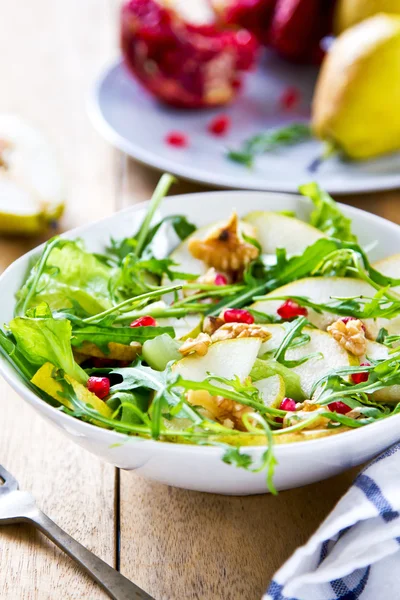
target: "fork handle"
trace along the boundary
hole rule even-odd
[[[29,515],[29,521],[34,525],[60,548],[70,557],[80,564],[83,569],[94,579],[113,600],[153,600],[155,599],[126,578],[75,540],[41,511],[38,509]]]

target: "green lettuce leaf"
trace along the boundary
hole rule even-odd
[[[71,344],[72,327],[68,320],[55,320],[47,306],[42,304],[38,309],[30,312],[31,316],[14,318],[10,323],[9,327],[16,341],[17,349],[27,360],[31,364],[39,368],[45,363],[49,362],[62,370],[80,383],[86,383],[88,377],[84,370],[75,362],[72,351]]]
[[[44,301],[54,310],[80,307],[85,314],[92,315],[112,307],[112,302],[109,287],[109,282],[114,270],[91,253],[86,252],[79,241],[71,241],[57,240],[44,262],[40,257],[31,271],[26,282],[17,295],[18,303],[17,308],[18,314]]]
[[[356,242],[358,238],[351,232],[351,220],[343,215],[338,205],[329,194],[321,189],[317,183],[313,182],[298,187],[301,194],[311,199],[316,208],[312,213],[310,219],[310,224],[322,231],[330,237],[344,241]]]

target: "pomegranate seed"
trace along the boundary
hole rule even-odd
[[[237,323],[254,324],[254,317],[247,310],[239,309],[228,309],[223,312],[223,317],[226,323],[239,322]]]
[[[183,133],[177,131],[173,131],[166,135],[165,140],[166,143],[171,146],[178,148],[183,148],[188,146],[189,142],[188,137]]]
[[[214,284],[219,286],[223,286],[227,285],[228,282],[226,277],[223,275],[218,273],[215,278],[214,283]]]
[[[346,324],[348,322],[352,320],[360,320],[355,317],[351,316],[347,316],[340,319],[342,322]],[[364,324],[362,322],[362,328],[366,333],[366,329]]]
[[[152,317],[148,315],[147,315],[137,319],[130,323],[130,327],[134,328],[137,327],[154,327],[157,325],[156,320]]]
[[[92,376],[88,378],[87,386],[88,390],[95,394],[98,398],[103,399],[109,394],[110,388],[110,380],[106,377],[100,377]]]
[[[307,316],[308,312],[306,308],[301,306],[296,302],[290,299],[288,299],[277,309],[277,313],[281,318],[286,320],[291,319],[295,317],[302,316]]]
[[[351,409],[349,406],[344,403],[340,401],[336,401],[329,404],[328,403],[328,408],[333,412],[344,415],[350,411]]]
[[[282,410],[291,411],[295,411],[296,409],[296,403],[293,399],[289,398],[284,398],[281,403],[279,408]]]
[[[218,136],[222,136],[227,133],[231,126],[231,120],[229,116],[225,115],[221,115],[216,117],[209,123],[208,127],[208,131],[213,134]]]
[[[232,88],[237,91],[239,92],[242,89],[243,85],[242,81],[239,79],[237,78],[232,81]]]
[[[365,382],[369,379],[369,372],[361,372],[359,373],[353,373],[351,376],[352,381],[356,384],[362,383]],[[370,362],[364,362],[359,365],[361,366],[370,366]]]
[[[280,98],[280,106],[286,110],[290,110],[299,104],[301,96],[300,91],[296,87],[290,86],[285,89]]]

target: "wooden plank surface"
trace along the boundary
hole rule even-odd
[[[145,481],[132,473],[122,472],[117,479],[115,470],[67,441],[38,416],[1,381],[0,386],[0,461],[18,477],[22,486],[35,494],[39,505],[65,529],[111,564],[117,564],[116,549],[120,540],[119,562],[122,572],[151,593],[158,600],[257,600],[264,591],[272,574],[299,544],[304,543],[348,486],[357,469],[328,481],[281,493],[278,498],[263,496],[235,498],[189,492]],[[37,0],[23,3],[0,0],[0,71],[3,89],[0,99],[0,111],[16,112],[36,122],[55,143],[65,168],[68,185],[68,207],[63,226],[67,228],[108,215],[112,210],[148,198],[159,176],[112,150],[92,129],[85,114],[85,100],[94,76],[116,53],[116,11],[121,0]],[[96,600],[106,596],[66,558],[40,535],[24,527],[9,527],[0,531],[0,600]],[[345,198],[345,201],[399,222],[400,192]],[[28,239],[0,240],[0,270],[32,245]],[[172,191],[180,193],[205,189],[190,183],[184,183]]]
[[[114,46],[114,29],[109,3],[103,0],[38,0],[23,3],[1,0],[0,5],[0,74],[1,80],[0,111],[17,113],[38,124],[54,143],[66,173],[68,206],[63,226],[70,227],[113,212],[115,200],[115,154],[94,131],[85,113],[85,98],[94,75],[110,57]],[[80,449],[50,426],[19,398],[4,381],[0,381],[0,460],[19,480],[22,488],[32,491],[41,507],[62,527],[112,565],[116,563],[115,508],[115,469]],[[0,596],[1,600],[99,599],[107,596],[67,558],[41,535],[25,527],[10,527],[1,529],[0,544]],[[38,242],[17,239],[0,241],[0,269]]]

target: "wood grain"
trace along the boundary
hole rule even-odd
[[[102,0],[37,0],[33,3],[10,2],[2,0],[0,4],[0,71],[2,83],[0,111],[17,113],[39,125],[56,147],[66,174],[68,206],[63,226],[72,227],[112,212],[115,202],[115,153],[94,131],[86,116],[85,101],[91,82],[114,50],[114,26],[110,4]],[[113,566],[116,561],[115,510],[115,469],[105,465],[64,438],[20,399],[5,382],[0,381],[0,460],[19,480],[22,488],[32,491],[41,507],[63,528]],[[41,535],[25,527],[10,527],[1,529],[0,546],[0,599],[7,600],[101,599],[107,596],[67,558]],[[0,268],[4,269],[10,262],[36,244],[39,240],[1,239],[0,244]]]
[[[117,563],[116,551],[119,533],[121,571],[160,600],[255,600],[261,597],[273,573],[298,545],[305,542],[350,484],[357,469],[327,481],[282,493],[278,496],[226,497],[189,492],[146,481],[131,473],[122,472],[119,479],[113,468],[100,462],[62,437],[38,416],[1,380],[0,385],[0,461],[16,475],[22,486],[35,494],[41,507],[66,530],[112,565]],[[114,210],[149,198],[160,174],[134,162],[111,149],[94,131],[86,115],[85,101],[94,77],[117,52],[117,13],[121,0],[37,0],[23,3],[0,0],[0,71],[2,83],[0,111],[16,112],[38,124],[55,144],[66,171],[68,206],[62,227],[68,228],[105,216]],[[0,531],[0,600],[95,600],[106,597],[79,569],[40,534],[25,527],[9,527]],[[400,192],[344,197],[344,201],[400,222]],[[0,270],[36,243],[23,239],[1,239],[0,244]],[[172,193],[190,192],[206,189],[183,181]]]

